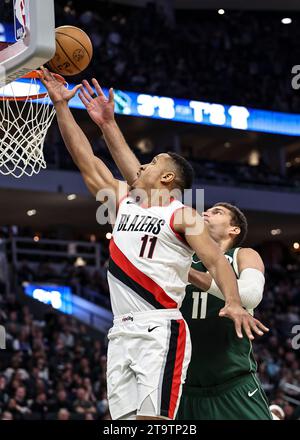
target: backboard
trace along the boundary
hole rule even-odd
[[[13,81],[28,73],[49,61],[55,55],[55,35],[54,0],[0,0],[0,87]]]

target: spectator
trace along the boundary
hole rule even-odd
[[[1,417],[1,420],[13,420],[13,416],[11,412],[7,411],[4,411]]]
[[[81,387],[82,388],[78,388],[77,393],[77,397],[73,405],[75,412],[80,413],[86,414],[89,413],[96,413],[96,409],[94,404],[91,402],[90,397],[85,389]]]
[[[95,416],[91,413],[86,413],[85,416],[85,420],[95,420],[94,417]]]
[[[51,409],[51,412],[57,412],[62,409],[66,409],[70,411],[71,411],[72,407],[72,405],[65,389],[62,389],[57,392],[57,396],[52,402],[48,402]]]
[[[37,321],[33,319],[27,307],[20,307],[15,298],[1,296],[1,309],[6,311],[1,315],[5,328],[9,327],[15,343],[8,346],[0,365],[0,416],[6,418],[12,417],[18,421],[29,417],[46,419],[53,414],[61,420],[66,420],[81,414],[88,420],[102,418],[101,414],[97,410],[95,394],[101,392],[106,385],[105,380],[98,381],[94,379],[96,372],[105,369],[99,366],[100,362],[104,363],[106,358],[103,354],[105,350],[103,342],[89,334],[88,328],[73,318],[62,315],[55,315],[47,316],[49,326],[44,320]],[[17,325],[17,318],[22,325]],[[22,324],[27,320],[27,325]],[[97,381],[97,390],[95,386]]]
[[[67,409],[63,408],[59,410],[57,415],[57,419],[60,420],[70,420],[70,413]]]
[[[7,405],[9,398],[7,387],[7,380],[5,376],[4,375],[0,375],[0,411],[1,413],[1,409]]]
[[[37,394],[36,398],[31,407],[32,412],[40,414],[42,418],[44,418],[48,412],[49,406],[48,407],[47,397],[46,393],[42,393],[44,392]]]

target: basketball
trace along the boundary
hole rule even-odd
[[[74,26],[67,25],[56,28],[55,32],[56,44],[56,52],[54,57],[48,63],[49,67],[53,72],[58,73],[64,76],[72,76],[78,74],[86,69],[90,63],[93,53],[93,47],[89,36],[81,29]]]

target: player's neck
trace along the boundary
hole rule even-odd
[[[232,240],[229,238],[225,239],[221,239],[218,241],[217,242],[219,246],[224,253],[228,251],[228,250],[232,248]]]

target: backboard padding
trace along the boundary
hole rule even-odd
[[[21,39],[8,47],[0,51],[0,87],[9,83],[44,64],[54,56],[55,52],[55,27],[54,4],[54,0],[25,0],[29,3],[30,25],[30,29],[27,29],[27,34],[23,40]]]

